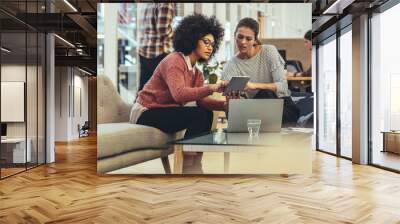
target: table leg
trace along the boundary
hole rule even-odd
[[[183,145],[175,145],[174,150],[174,174],[182,174],[183,166]]]
[[[229,173],[229,169],[230,153],[228,152],[224,152],[224,172],[225,174]]]
[[[386,150],[386,141],[387,141],[386,137],[386,133],[383,133],[383,150],[380,152],[385,152]]]

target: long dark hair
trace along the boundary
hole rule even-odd
[[[311,30],[309,30],[305,33],[304,38],[305,39],[306,39],[310,41],[311,41],[312,37],[312,33]]]
[[[248,17],[247,17],[240,20],[236,27],[234,35],[235,33],[235,36],[239,28],[244,27],[246,27],[252,30],[255,34],[255,40],[257,44],[258,45],[262,44],[261,43],[258,37],[259,33],[259,24],[255,19]]]

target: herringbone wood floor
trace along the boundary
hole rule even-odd
[[[313,175],[309,177],[294,175],[287,178],[279,176],[196,176],[177,177],[153,176],[99,176],[96,172],[96,139],[92,137],[68,144],[57,144],[56,163],[40,167],[7,179],[0,181],[0,223],[173,223],[374,223],[400,223],[400,175],[371,167],[352,165],[349,161],[340,159],[321,153],[314,153]]]

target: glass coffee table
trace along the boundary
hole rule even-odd
[[[223,165],[222,169],[204,173],[221,174],[311,174],[312,170],[312,149],[311,145],[313,129],[282,129],[282,131],[277,133],[260,133],[258,137],[250,137],[248,133],[229,133],[218,131],[214,131],[210,133],[188,139],[177,140],[172,143],[175,145],[174,156],[174,174],[182,174],[183,160],[183,152],[223,153]],[[214,164],[208,161],[211,166],[219,166],[221,164]],[[214,161],[218,163],[222,161]]]

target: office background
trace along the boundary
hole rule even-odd
[[[260,22],[260,39],[265,43],[275,44],[280,49],[286,50],[287,59],[301,60],[306,70],[311,64],[311,58],[309,52],[303,47],[303,37],[306,32],[311,29],[311,12],[311,4],[303,4],[299,3],[293,4],[241,3],[177,3],[177,15],[174,19],[173,26],[175,26],[183,16],[195,13],[201,13],[208,16],[215,15],[225,29],[225,34],[224,39],[214,60],[221,62],[229,60],[234,54],[235,50],[235,45],[233,35],[235,27],[240,19],[246,17],[252,17]],[[138,14],[147,3],[141,3],[137,4],[131,3],[115,3],[109,4],[105,3],[99,5],[97,14],[98,18],[98,27],[97,31],[98,45],[98,65],[97,69],[98,75],[106,75],[115,83],[123,99],[128,103],[132,103],[136,97],[138,78],[138,62],[137,47],[138,27],[137,18]],[[292,46],[284,41],[292,42]]]
[[[332,18],[333,24],[329,26],[313,26],[313,64],[317,73],[317,125],[316,129],[317,141],[316,149],[351,160],[356,163],[369,164],[391,170],[400,170],[400,160],[397,150],[392,148],[398,148],[398,134],[396,134],[400,129],[400,101],[394,99],[400,94],[400,78],[396,63],[396,54],[400,50],[400,46],[397,42],[400,34],[394,27],[396,23],[400,18],[400,6],[389,0],[386,4],[378,3],[379,7],[367,9],[364,15],[358,16],[343,12],[340,17]],[[353,7],[361,7],[355,3]],[[387,136],[383,132],[391,132]]]

